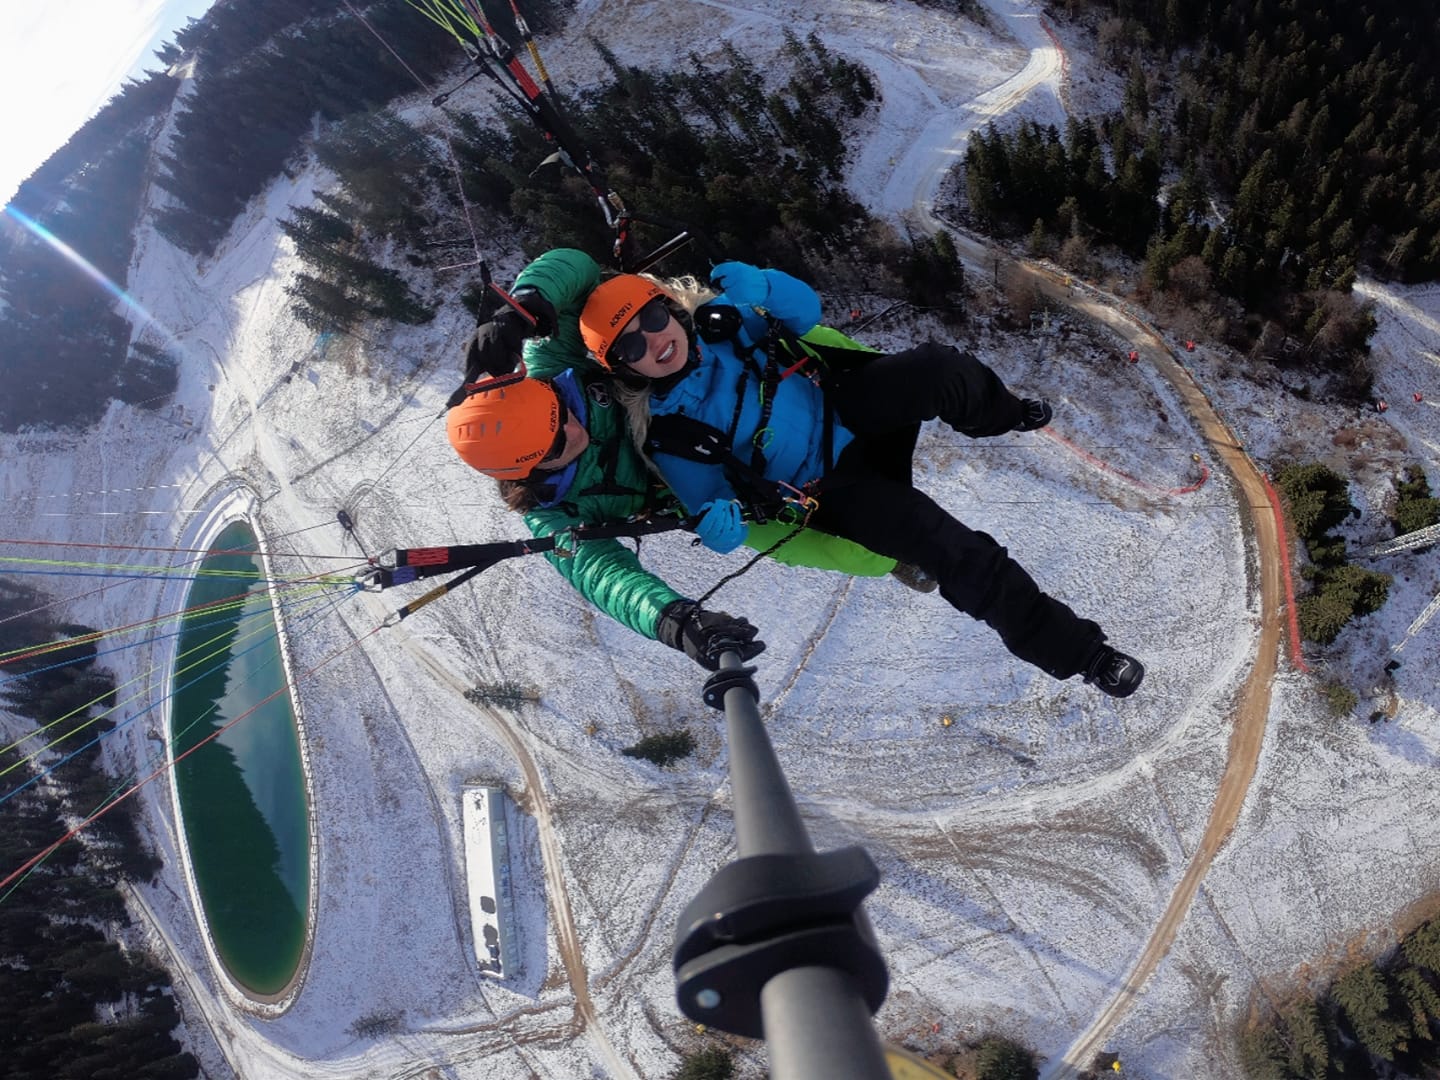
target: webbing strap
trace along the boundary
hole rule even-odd
[[[667,516],[648,520],[579,526],[546,536],[487,543],[396,549],[378,557],[376,566],[364,576],[367,586],[381,589],[469,568],[485,569],[507,558],[557,551],[563,556],[572,553],[575,545],[588,541],[641,536],[692,527],[692,519]]]

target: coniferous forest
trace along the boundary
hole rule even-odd
[[[1317,993],[1293,995],[1271,1003],[1244,1026],[1240,1040],[1241,1059],[1250,1080],[1338,1080],[1342,1077],[1434,1076],[1440,1060],[1440,920],[1430,920],[1403,937],[1398,948],[1386,959],[1355,963]]]
[[[67,840],[6,891],[0,910],[0,1049],[5,1076],[21,1080],[87,1079],[104,1076],[166,1080],[197,1076],[199,1064],[171,1035],[180,1020],[166,971],[150,957],[115,943],[130,919],[119,890],[123,881],[150,879],[159,865],[141,842],[128,802],[120,802],[86,829],[83,840]],[[96,648],[85,626],[49,624],[41,615],[48,599],[23,584],[0,579],[0,651],[9,655],[38,641],[52,641],[52,651],[20,657],[6,668],[11,674],[0,694],[0,703],[19,718],[62,738],[44,760],[27,757],[27,742],[0,751],[0,768],[9,773],[0,834],[0,856],[7,867],[18,867],[48,847],[134,782],[108,777],[101,768],[96,736],[114,726],[104,715],[114,696],[114,678],[96,665]],[[44,779],[35,779],[41,767],[53,767]]]
[[[969,222],[995,235],[1028,236],[1033,248],[1083,271],[1088,253],[1106,246],[1139,262],[1143,285],[1161,303],[1188,305],[1211,333],[1259,356],[1339,372],[1341,392],[1366,393],[1365,344],[1374,324],[1348,291],[1358,269],[1407,282],[1440,274],[1440,92],[1427,64],[1435,19],[1401,0],[1329,5],[1064,0],[1064,10],[1095,25],[1100,52],[1127,80],[1121,111],[1071,120],[1064,132],[1028,124],[972,139],[965,166]],[[123,288],[139,206],[151,183],[170,195],[155,221],[164,236],[202,258],[211,253],[244,207],[269,181],[313,152],[339,176],[340,188],[286,222],[308,268],[290,287],[298,315],[318,330],[348,330],[368,320],[425,321],[435,311],[419,282],[474,241],[459,234],[461,194],[528,255],[558,242],[606,255],[613,239],[583,181],[543,162],[555,148],[514,107],[501,119],[451,110],[416,128],[384,110],[419,77],[443,86],[468,69],[452,38],[402,4],[371,4],[357,20],[339,0],[242,0],[191,23],[158,57],[186,82],[161,71],[131,83],[28,181],[13,203]],[[844,291],[858,284],[926,307],[955,308],[964,278],[948,237],[898,237],[871,219],[841,183],[847,135],[873,105],[877,91],[863,68],[811,41],[786,39],[783,77],[730,48],[716,65],[692,57],[666,74],[626,67],[597,45],[611,72],[607,85],[564,101],[567,113],[606,179],[639,220],[638,244],[657,244],[683,225],[700,239],[675,260],[676,271],[743,248],[749,259],[807,272],[823,286]],[[174,359],[152,340],[128,349],[129,326],[111,294],[7,220],[0,349],[35,392],[0,401],[0,429],[91,424],[112,398],[154,406],[174,384]],[[525,6],[532,28],[558,25],[568,4],[535,0]],[[157,150],[159,127],[183,86],[171,140]],[[461,181],[448,160],[447,139],[457,152]],[[410,72],[370,31],[381,33]]]
[[[1252,4],[1066,0],[1063,10],[1096,23],[1100,55],[1126,80],[1122,108],[1112,115],[1074,119],[1063,132],[1033,124],[972,140],[967,153],[966,191],[972,221],[1005,236],[1030,236],[1033,246],[1082,271],[1089,244],[1109,245],[1142,263],[1145,286],[1212,314],[1211,330],[1259,356],[1342,372],[1356,394],[1368,391],[1368,378],[1359,360],[1374,324],[1348,295],[1358,271],[1405,283],[1433,279],[1440,271],[1440,88],[1432,64],[1440,33],[1435,10],[1395,0],[1323,5],[1264,0]]]

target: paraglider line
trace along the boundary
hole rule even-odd
[[[0,890],[7,890],[0,898],[1,903],[14,891],[10,887],[66,843],[122,802],[165,773],[187,757],[231,728],[289,689],[288,685],[283,685],[273,693],[189,748],[133,784],[116,798],[93,813],[58,839],[0,880]],[[377,628],[360,636],[304,673],[305,677],[311,676],[377,632]]]

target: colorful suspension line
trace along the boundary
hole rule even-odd
[[[609,186],[600,168],[560,109],[559,97],[541,59],[537,45],[514,0],[510,4],[517,32],[532,58],[544,86],[542,90],[508,42],[494,28],[476,0],[406,0],[414,8],[454,37],[482,74],[492,79],[556,148],[551,158],[574,171],[586,184],[615,236],[612,255],[617,266],[628,272],[639,272],[691,240],[689,232],[681,228],[678,237],[648,255],[638,255],[632,251],[631,227],[636,220],[618,193]],[[453,90],[434,99],[436,107],[444,103]],[[674,223],[654,222],[670,227]]]
[[[266,705],[288,689],[283,685],[273,693],[208,735],[180,754],[176,755],[131,785],[117,796],[104,803],[73,828],[0,879],[0,904],[14,892],[14,887],[58,849],[115,807],[186,758]],[[302,673],[301,678],[308,678],[366,640],[378,631],[377,627],[367,633],[359,636]]]
[[[539,60],[538,50],[513,1],[511,5],[519,31],[537,65],[546,89],[541,89],[507,41],[493,27],[477,0],[407,0],[408,4],[453,36],[479,68],[506,93],[556,146],[557,159],[581,176],[590,188],[608,223],[619,232],[628,218],[623,202],[605,182],[599,169],[558,107],[553,85]]]
[[[95,631],[58,641],[26,646],[0,653],[0,667],[6,666],[71,648],[138,631],[201,613],[211,613],[235,602],[235,597],[211,601],[119,627]],[[355,590],[352,580],[332,579],[322,584],[329,588],[340,587],[348,593]],[[308,579],[294,579],[285,585],[303,585]]]
[[[336,556],[280,552],[272,550],[260,552],[248,547],[244,549],[203,549],[132,545],[126,545],[0,538],[0,544],[11,544],[28,547],[54,547],[193,554],[198,556],[187,563],[177,564],[181,566],[201,564],[208,555],[240,554],[250,552],[270,558],[300,557],[310,560],[342,560],[353,563],[353,557],[345,555]],[[122,584],[117,581],[74,595],[52,599],[29,610],[0,619],[1,624],[54,607],[58,607],[96,596]],[[325,522],[269,538],[272,544],[320,528],[328,527],[331,523]],[[1,664],[5,654],[0,654]]]
[[[265,620],[272,612],[261,609],[235,620],[223,619],[197,627],[222,626],[222,630],[213,637],[178,655],[171,680],[199,671],[194,676],[157,700],[164,701],[224,667],[229,662],[269,643],[279,635]],[[79,724],[9,765],[0,769],[0,778],[5,776],[136,701],[145,693],[157,667],[152,665],[149,669],[23,736],[0,750],[0,756],[17,750],[29,741],[78,716],[83,718]],[[0,794],[0,804],[113,733],[122,729],[156,705],[156,701],[112,729],[108,729],[13,790]],[[87,717],[88,710],[137,682],[141,688],[93,717]],[[322,599],[327,601],[323,610],[331,610],[335,605],[334,594],[324,597],[290,601],[284,606],[313,605]],[[72,661],[11,677],[6,682],[17,681],[68,665]],[[233,632],[244,619],[255,619],[255,626],[237,638]],[[315,616],[300,610],[295,617],[303,622]],[[232,607],[238,611],[253,599],[253,594]],[[258,636],[257,640],[237,652],[236,645]],[[195,659],[194,654],[206,649],[212,650]],[[145,644],[158,640],[153,638],[139,644]]]

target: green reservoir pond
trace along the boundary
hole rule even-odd
[[[304,951],[310,890],[310,824],[298,731],[275,621],[253,530],[242,520],[227,525],[213,542],[189,593],[172,676],[171,742],[176,759],[234,720],[238,722],[176,763],[175,780],[188,851],[205,918],[222,963],[235,982],[259,996],[280,994],[296,975]]]

